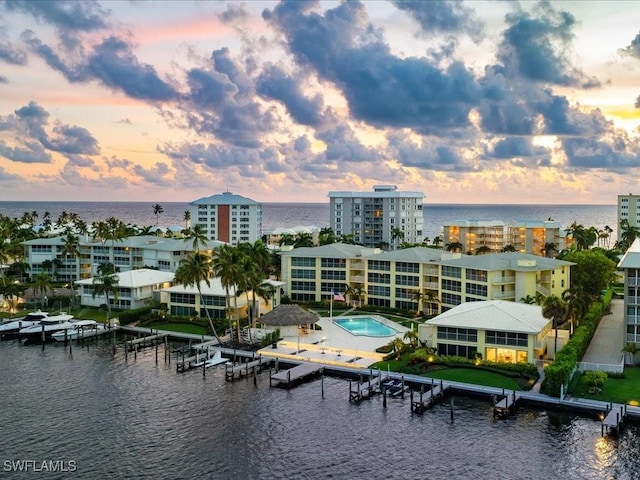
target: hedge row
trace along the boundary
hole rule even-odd
[[[551,396],[560,397],[561,385],[568,385],[571,375],[578,363],[585,353],[602,318],[604,312],[609,310],[613,292],[612,290],[608,290],[601,300],[592,304],[587,314],[583,317],[570,340],[567,343],[557,354],[553,362],[545,368],[545,378],[541,386],[541,392]]]
[[[525,375],[538,378],[538,374],[536,366],[529,363],[516,363],[498,362],[482,361],[477,366],[476,360],[457,356],[440,356],[430,353],[424,349],[419,349],[410,356],[408,366],[412,366],[425,363],[430,364],[436,363],[445,365],[452,368],[461,367],[470,367],[498,373],[511,372],[515,372],[514,376]]]
[[[146,306],[137,309],[125,310],[118,313],[118,316],[120,325],[127,325],[140,320],[147,318],[151,314],[152,308],[151,306]]]

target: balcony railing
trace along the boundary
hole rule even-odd
[[[633,334],[628,334],[626,335],[627,343],[640,343],[640,333],[639,335]]]
[[[627,315],[626,322],[628,324],[640,324],[640,315]]]
[[[492,298],[495,299],[515,298],[515,291],[511,290],[511,291],[500,292],[496,292],[492,294]]]
[[[515,276],[508,276],[502,277],[504,276],[496,276],[492,278],[492,284],[496,285],[497,284],[506,284],[515,283]]]

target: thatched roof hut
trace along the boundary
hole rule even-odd
[[[304,309],[296,304],[281,304],[269,312],[261,316],[258,321],[268,326],[280,327],[289,326],[307,325],[316,323],[319,319],[317,315]]]

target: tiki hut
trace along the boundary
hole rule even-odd
[[[309,328],[319,320],[317,315],[304,309],[296,304],[281,304],[269,312],[261,316],[259,321],[266,326],[274,329],[279,327],[281,337],[294,337],[298,336],[298,327],[304,327]]]

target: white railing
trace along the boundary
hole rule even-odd
[[[515,276],[504,276],[506,277],[500,276],[496,276],[492,278],[492,283],[494,284],[498,284],[515,283]]]
[[[578,370],[582,373],[586,371],[600,371],[610,373],[623,373],[624,369],[624,356],[622,356],[619,364],[609,364],[586,362],[578,362]]]

